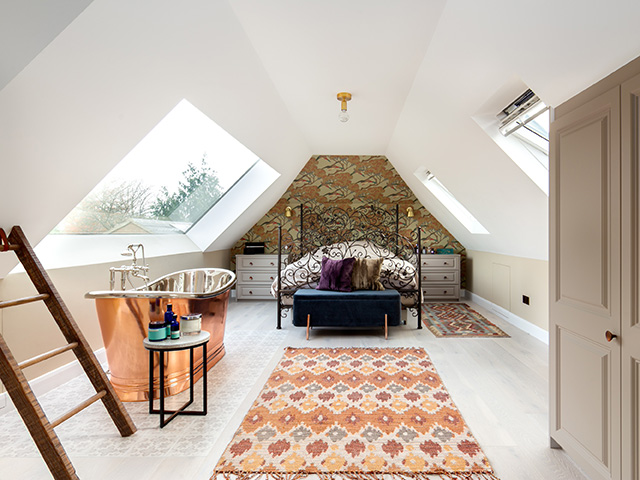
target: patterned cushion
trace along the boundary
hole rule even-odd
[[[372,259],[359,258],[355,260],[351,277],[352,286],[354,290],[385,290],[384,286],[380,283],[380,274],[383,260],[382,258]]]

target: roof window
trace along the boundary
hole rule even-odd
[[[472,234],[490,234],[480,223],[452,194],[429,170],[422,168],[415,173],[416,176],[456,219]]]
[[[53,230],[51,234],[180,234],[186,232],[197,222],[251,169],[262,160],[186,100],[182,100],[116,166]]]

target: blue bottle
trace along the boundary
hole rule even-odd
[[[170,303],[168,304],[167,305],[167,309],[164,315],[164,323],[166,331],[166,336],[167,338],[171,338],[171,325],[174,318],[175,314],[172,309],[172,304]]]
[[[174,317],[171,324],[171,336],[170,338],[174,340],[180,338],[180,327],[177,315],[174,315]]]

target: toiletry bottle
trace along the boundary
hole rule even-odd
[[[180,325],[176,315],[174,317],[171,324],[171,338],[172,340],[179,339],[180,337]]]
[[[149,322],[148,327],[148,339],[151,341],[161,341],[166,339],[166,328],[163,322]]]
[[[170,303],[168,304],[167,305],[167,309],[164,315],[164,323],[166,330],[166,334],[167,338],[171,338],[171,325],[174,318],[175,313],[173,311],[172,304]]]

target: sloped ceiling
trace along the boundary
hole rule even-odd
[[[26,1],[4,1],[0,3],[0,90],[4,87],[94,0],[58,0],[54,2],[47,0],[28,0]]]
[[[36,8],[30,17],[1,4],[3,24],[14,25],[9,43],[16,48],[0,50],[0,63],[6,84],[0,91],[0,154],[2,198],[0,205],[0,228],[21,224],[34,245],[45,236],[112,167],[183,97],[190,101],[277,170],[282,175],[233,226],[238,238],[269,210],[312,154],[385,154],[419,199],[467,248],[541,259],[547,258],[547,198],[479,128],[473,117],[498,111],[519,94],[520,85],[531,87],[548,105],[556,106],[640,54],[640,32],[634,21],[640,15],[640,1],[558,1],[458,0],[325,0],[317,3],[292,0],[187,0],[179,2],[96,0],[71,2],[62,17],[38,18],[39,29],[48,31],[34,48],[16,26],[31,26],[44,5]],[[471,236],[429,193],[412,173],[426,165],[492,234]],[[339,123],[337,91],[352,91],[349,123]],[[0,277],[8,272],[9,261],[0,257]],[[214,248],[229,248],[229,235]]]

